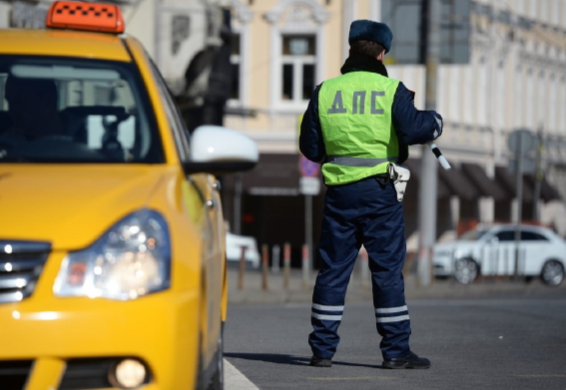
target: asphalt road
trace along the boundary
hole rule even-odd
[[[418,354],[429,358],[433,364],[429,370],[388,370],[380,368],[382,362],[371,303],[348,303],[340,330],[341,342],[332,368],[315,368],[307,365],[311,354],[306,339],[310,331],[310,304],[268,305],[231,305],[226,330],[225,353],[228,360],[261,390],[274,389],[353,389],[357,390],[368,389],[525,389],[566,390],[566,296],[563,289],[555,289],[543,295],[524,297],[497,297],[477,299],[446,299],[416,300],[408,302],[412,324],[411,348]]]

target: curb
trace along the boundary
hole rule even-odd
[[[531,296],[554,292],[558,289],[562,290],[566,293],[566,284],[558,287],[548,287],[537,280],[527,283],[522,281],[516,282],[505,280],[481,280],[469,285],[461,285],[452,279],[444,280],[435,280],[431,287],[427,288],[417,287],[416,275],[406,275],[405,280],[405,294],[407,300],[429,299],[476,298],[490,296]],[[289,291],[283,289],[282,278],[280,274],[270,274],[270,280],[267,291],[261,288],[261,274],[250,272],[245,275],[246,284],[243,291],[236,288],[237,272],[228,271],[229,284],[228,301],[232,304],[270,304],[307,303],[311,302],[314,280],[310,279],[309,289],[303,289],[300,271],[291,274]],[[372,294],[371,287],[363,287],[361,282],[354,274],[349,285],[346,297],[346,302],[372,301]]]

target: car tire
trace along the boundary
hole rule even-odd
[[[224,390],[224,373],[223,350],[223,342],[224,322],[221,322],[221,328],[220,333],[218,339],[218,347],[216,357],[216,361],[217,369],[214,375],[211,383],[208,390]]]
[[[454,264],[454,278],[460,283],[465,285],[470,284],[476,280],[480,272],[479,266],[473,259],[469,258],[464,258],[460,259],[457,259]]]
[[[556,287],[560,285],[564,279],[565,273],[564,267],[562,263],[556,260],[548,260],[544,265],[542,269],[540,277],[543,283],[549,286]]]

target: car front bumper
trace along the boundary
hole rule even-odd
[[[442,277],[449,276],[452,274],[452,265],[453,263],[452,254],[448,255],[444,254],[435,254],[433,259],[434,269],[434,275]]]
[[[176,292],[169,290],[129,301],[114,301],[105,299],[75,298],[58,298],[53,295],[52,286],[60,261],[51,261],[56,267],[46,266],[32,295],[20,302],[0,305],[0,368],[9,366],[15,362],[31,362],[24,390],[35,390],[58,389],[61,383],[68,383],[72,362],[98,362],[111,359],[130,357],[141,360],[150,371],[149,383],[139,388],[146,390],[156,390],[194,388],[196,382],[199,350],[199,297],[196,291]],[[111,386],[93,387],[87,383],[90,379],[85,377],[82,384],[80,374],[75,369],[73,387],[64,386],[68,389],[81,389],[96,388],[115,389]]]

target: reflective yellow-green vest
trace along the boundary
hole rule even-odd
[[[392,122],[392,106],[399,81],[388,78],[373,72],[354,71],[324,82],[319,92],[318,103],[319,116],[328,161],[322,165],[322,171],[326,185],[337,185],[351,183],[372,176],[385,173],[389,162],[396,162],[399,156],[398,140]]]

